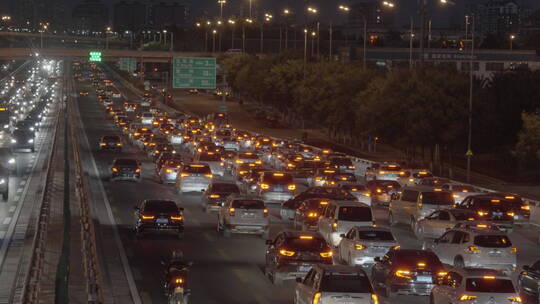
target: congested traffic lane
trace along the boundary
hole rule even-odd
[[[263,273],[265,246],[264,240],[257,236],[237,237],[225,240],[216,233],[216,214],[205,214],[200,206],[200,194],[176,195],[171,186],[159,184],[155,177],[153,163],[131,145],[125,145],[122,154],[97,151],[97,144],[101,136],[109,134],[121,134],[107,117],[102,106],[97,103],[94,95],[79,97],[79,106],[89,142],[94,145],[93,153],[119,228],[123,244],[127,253],[139,292],[143,299],[150,300],[155,303],[164,301],[160,284],[163,277],[163,268],[159,262],[169,260],[172,250],[183,249],[186,259],[194,262],[189,278],[193,291],[192,300],[196,303],[289,303],[292,292],[292,283],[279,287],[274,287],[265,277]],[[134,222],[134,209],[143,199],[163,198],[176,200],[185,210],[186,225],[184,238],[179,240],[171,236],[149,236],[141,240],[135,240],[132,229]],[[109,182],[110,165],[115,156],[132,157],[142,161],[142,179],[141,183],[119,182]],[[272,225],[271,234],[282,228],[278,222]]]
[[[241,249],[238,253],[229,246],[236,246],[237,239],[225,240],[215,237],[215,218],[209,217],[203,214],[197,205],[199,197],[194,195],[176,196],[169,190],[168,194],[173,198],[180,199],[187,207],[187,224],[186,239],[191,226],[195,231],[201,231],[198,236],[207,240],[209,244],[204,246],[205,250],[209,249],[214,253],[213,258],[220,255],[219,250],[235,255],[235,261],[243,261],[247,258],[257,260],[254,256],[260,256],[259,265],[259,272],[255,272],[255,279],[249,282],[248,287],[261,285],[264,290],[272,290],[273,286],[268,283],[260,270],[264,261],[263,256],[266,246],[261,242],[243,243],[249,252],[245,257]],[[529,227],[517,227],[511,237],[518,250],[518,265],[530,264],[538,258],[538,246],[536,242],[538,231]],[[405,248],[422,248],[422,242],[416,239],[410,228],[405,225],[396,225],[392,230],[400,244]],[[225,272],[232,272],[228,267],[223,267],[225,263],[231,263],[231,258],[223,258],[211,261],[219,264],[220,267],[204,265],[209,267],[208,272],[191,274],[195,278],[199,275],[205,276],[209,279],[220,276]],[[400,296],[387,303],[428,303],[427,297],[409,296]],[[378,224],[388,224],[387,208],[375,208],[375,216]],[[291,301],[293,290],[289,290],[288,295],[280,293],[277,297],[273,294],[269,299],[273,303],[286,303]],[[132,100],[137,100],[137,97],[117,83],[117,87]],[[237,280],[236,284],[242,284],[241,275],[225,276],[231,280]],[[274,225],[272,235],[279,229],[286,225]],[[246,294],[243,289],[240,294],[236,294],[235,289],[226,288],[230,292],[234,292],[236,296]],[[158,251],[167,258],[168,252]],[[190,258],[192,251],[186,251],[186,255]],[[152,164],[146,163],[145,168],[152,167]],[[194,287],[194,300],[198,295]],[[232,302],[243,303],[235,298]],[[208,263],[210,260],[203,259],[202,262]],[[237,260],[236,256],[241,256],[243,259]],[[233,275],[239,273],[233,270]],[[149,254],[156,253],[150,250]],[[196,272],[195,266],[192,271]],[[190,219],[195,221],[190,223]],[[292,284],[287,287],[291,288]],[[187,248],[183,250],[191,250]],[[194,251],[198,255],[198,251]]]

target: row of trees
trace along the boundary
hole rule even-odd
[[[220,64],[228,72],[227,79],[229,84],[236,93],[273,109],[280,114],[282,120],[297,128],[320,127],[326,129],[330,139],[368,149],[374,138],[402,150],[405,159],[418,163],[453,163],[452,156],[463,159],[467,147],[469,102],[469,76],[452,69],[437,68],[380,70],[376,69],[363,69],[361,64],[353,62],[305,62],[291,54],[260,57],[245,55],[224,58]],[[516,144],[522,125],[522,112],[528,113],[536,111],[540,101],[540,88],[534,84],[540,82],[540,72],[515,71],[498,74],[490,79],[475,79],[473,102],[473,149],[476,154],[496,155],[498,160],[505,159],[505,166],[512,167],[518,159],[522,161],[531,161],[530,154],[522,153],[522,146]],[[528,132],[522,132],[520,137],[527,137]]]

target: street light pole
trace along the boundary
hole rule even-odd
[[[260,32],[260,52],[262,55],[263,51],[264,37],[264,32],[263,28],[264,22],[261,21]]]
[[[367,20],[365,15],[363,15],[364,27],[363,52],[363,67],[364,71],[366,69],[367,59],[367,50],[366,52],[367,44]]]
[[[332,58],[332,54],[333,40],[332,41],[333,28],[332,21],[330,21],[329,34],[329,42],[330,40],[329,47],[329,59],[331,62]]]
[[[215,37],[217,33],[217,31],[215,30],[213,30],[213,34],[212,38],[213,36],[212,48],[212,52],[215,53]]]
[[[173,32],[169,33],[171,34],[171,38],[170,51],[172,52],[174,48],[174,37]]]
[[[472,15],[471,40],[471,53],[469,67],[469,98],[468,133],[468,142],[466,155],[467,159],[467,182],[470,182],[471,160],[473,155],[472,150],[472,122],[473,100],[473,87],[474,83],[473,74],[474,52],[475,44],[474,46],[475,36],[475,17],[476,16]]]
[[[410,33],[409,52],[409,66],[411,70],[413,67],[413,46],[414,28],[413,18],[414,17],[410,16]]]
[[[513,51],[513,41],[516,37],[516,36],[512,34],[511,36],[510,34],[510,51]]]
[[[111,31],[111,27],[106,27],[106,33],[105,31],[106,37],[106,49],[109,49],[109,32]]]
[[[303,74],[304,80],[305,78],[306,73],[307,55],[307,38],[308,30],[306,29],[304,29],[304,55]]]

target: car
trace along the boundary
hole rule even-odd
[[[432,174],[429,170],[425,169],[401,169],[404,173],[396,180],[403,186],[413,186],[419,184],[421,179],[434,177],[433,176]]]
[[[506,275],[495,270],[480,269],[472,268],[466,268],[464,269],[451,269],[433,289],[430,295],[430,303],[437,304],[453,304],[464,303],[487,304],[499,303],[518,304],[523,302],[517,291],[511,279]]]
[[[213,181],[204,193],[201,199],[201,203],[203,208],[207,213],[213,210],[219,210],[223,205],[226,199],[231,195],[238,195],[241,193],[240,189],[237,184],[230,182],[217,181]]]
[[[284,172],[279,172],[265,171],[260,174],[259,179],[256,186],[256,191],[257,195],[261,197],[266,203],[276,203],[281,205],[283,202],[288,200],[293,197],[296,189],[296,185],[291,174]]]
[[[463,209],[444,209],[432,212],[431,214],[420,220],[416,223],[414,232],[418,239],[434,238],[438,238],[444,234],[449,229],[454,228],[457,224],[469,222],[477,220],[477,215],[474,211]]]
[[[374,223],[374,219],[372,214],[371,207],[363,203],[347,201],[336,201],[332,200],[326,207],[318,222],[318,232],[324,237],[328,244],[334,247],[338,246],[343,234],[347,233],[349,229],[355,226],[372,226]]]
[[[466,197],[460,204],[456,205],[456,209],[462,209],[471,210],[477,214],[478,220],[490,222],[501,230],[505,231],[509,233],[513,231],[515,211],[516,205],[512,202],[500,197],[500,196],[489,194],[483,194],[481,195],[474,195]]]
[[[177,203],[171,200],[157,199],[151,199],[145,200],[138,206],[135,206],[135,234],[138,239],[149,233],[171,233],[180,237],[182,237],[184,232],[184,223],[183,208],[178,207]]]
[[[166,160],[159,170],[158,173],[158,179],[159,183],[174,184],[176,183],[177,176],[179,172],[183,166],[183,162],[180,159],[176,158],[171,158],[167,160]]]
[[[177,193],[183,193],[191,191],[197,191],[201,192],[206,190],[212,181],[213,177],[210,167],[207,164],[195,163],[184,165],[181,171],[177,176],[175,187]]]
[[[122,141],[120,137],[116,135],[105,135],[107,136],[102,136],[100,140],[99,145],[101,151],[112,150],[117,152],[121,152],[122,150],[122,145],[123,147]]]
[[[258,156],[258,155],[252,152],[239,152],[236,156],[233,165],[231,169],[233,175],[236,175],[236,172],[242,164],[246,164],[253,163],[257,165],[262,165],[262,162]]]
[[[27,130],[23,129],[15,129],[12,134],[11,141],[11,146],[12,150],[27,149],[28,149],[32,152],[35,152],[34,137],[34,131]]]
[[[357,201],[364,203],[371,206],[372,204],[372,197],[371,192],[367,186],[362,184],[356,183],[349,183],[345,184],[340,184],[339,187],[344,190],[349,192],[351,195],[355,197]]]
[[[368,276],[363,269],[359,267],[355,267],[340,265],[314,265],[304,278],[297,278],[297,283],[295,288],[294,299],[294,304],[329,303],[371,304],[379,303],[378,295],[373,292],[373,288]]]
[[[351,159],[352,158],[340,156],[335,156],[333,157],[329,157],[330,162],[333,167],[339,170],[339,172],[346,173],[354,174],[356,169],[356,168]]]
[[[329,175],[323,178],[324,182],[324,185],[337,187],[341,185],[348,184],[356,183],[357,181],[356,177],[354,174],[350,173],[334,173],[336,174]]]
[[[294,216],[293,225],[295,229],[306,230],[317,230],[318,222],[319,218],[328,204],[328,199],[320,198],[311,198],[303,201],[297,209]]]
[[[346,191],[340,188],[332,187],[317,186],[315,187],[311,187],[307,189],[303,192],[295,196],[282,204],[280,211],[280,215],[282,219],[289,220],[293,220],[295,215],[296,209],[301,205],[304,200],[312,198],[320,198],[338,200],[345,200],[356,201],[356,198]]]
[[[198,152],[195,156],[194,161],[200,163],[204,163],[208,165],[211,169],[212,173],[219,176],[224,176],[225,172],[224,164],[221,158],[221,157],[220,153],[218,153],[211,151],[204,151],[200,152]]]
[[[454,200],[456,204],[460,204],[467,196],[484,194],[481,191],[473,186],[469,185],[457,184],[447,183],[445,184],[440,185],[440,187],[453,193]]]
[[[0,192],[2,196],[3,201],[7,202],[9,197],[9,189],[10,171],[8,167],[0,165]]]
[[[271,281],[274,285],[280,285],[285,280],[300,278],[304,277],[314,265],[321,264],[325,264],[332,265],[332,260],[333,252],[324,239],[319,233],[315,232],[286,230],[278,233],[274,239],[266,241],[267,246],[265,262],[265,274]]]
[[[135,159],[127,158],[118,158],[114,159],[111,167],[111,181],[124,180],[139,182],[141,181],[141,165],[139,161]]]
[[[397,196],[401,189],[401,185],[397,181],[389,180],[371,180],[366,183],[366,187],[370,190],[371,195],[373,204],[380,205],[388,206],[390,201]]]
[[[388,228],[373,226],[361,226],[359,227],[352,227],[347,233],[342,235],[342,238],[337,248],[337,258],[348,265],[355,266],[359,266],[367,268],[371,267],[375,262],[375,258],[384,256],[390,249],[398,245],[398,244],[390,229]]]
[[[512,203],[512,209],[514,213],[514,222],[525,222],[529,220],[530,216],[530,211],[531,207],[528,202],[525,201],[520,195],[512,193],[506,193],[496,192],[498,193],[491,193],[500,197],[506,201]]]
[[[506,271],[512,271],[516,269],[517,265],[517,248],[512,246],[512,242],[507,234],[493,226],[485,224],[478,224],[455,228],[449,230],[439,238],[432,241],[425,241],[423,247],[433,252],[439,257],[442,262],[458,268],[472,267],[505,270]]]
[[[384,163],[377,166],[372,166],[366,169],[365,173],[365,177],[366,181],[375,180],[391,180],[396,181],[406,173],[402,170],[400,165],[395,163]]]
[[[227,198],[218,212],[217,230],[222,232],[224,237],[229,238],[232,233],[255,234],[260,234],[263,239],[268,239],[269,235],[269,211],[262,200],[256,197],[244,196],[231,196]]]
[[[438,188],[415,186],[410,187],[405,187],[401,189],[401,192],[395,200],[391,200],[389,206],[389,219],[390,225],[395,225],[398,223],[402,223],[409,224],[414,232],[416,223],[418,221],[430,214],[434,211],[443,209],[452,208],[454,205],[454,200],[451,192]]]
[[[519,275],[517,281],[519,291],[524,297],[526,301],[531,298],[535,300],[530,303],[538,303],[540,295],[540,260],[534,263],[530,266],[528,265],[524,265],[522,270]]]
[[[417,295],[428,296],[439,280],[445,276],[447,272],[438,257],[432,252],[424,250],[414,249],[400,249],[389,250],[382,258],[376,257],[375,263],[372,268],[371,277],[372,283],[377,293],[387,298],[393,298],[397,295]]]
[[[332,169],[320,168],[322,169],[317,169],[317,170],[310,181],[309,182],[310,186],[314,187],[317,186],[325,186],[325,178],[328,176],[338,173],[338,169]]]
[[[154,119],[154,114],[149,112],[145,112],[141,114],[141,124],[151,126]]]
[[[81,91],[79,92],[80,96],[85,96],[89,95],[89,92],[87,91]]]

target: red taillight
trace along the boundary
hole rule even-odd
[[[156,216],[150,215],[141,215],[141,219],[144,220],[153,220],[155,217]]]
[[[173,220],[178,221],[182,221],[183,219],[183,217],[179,215],[177,216],[171,216],[170,219]]]

